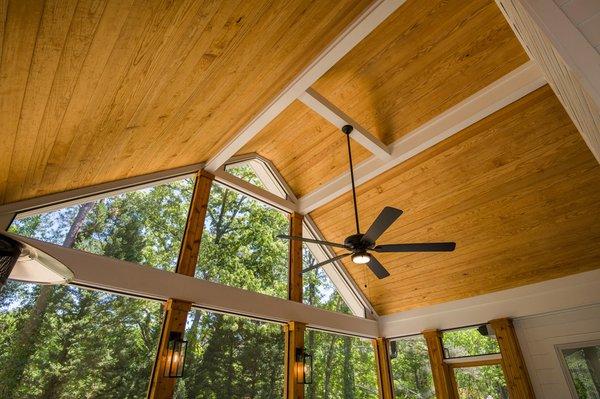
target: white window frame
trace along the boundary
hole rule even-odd
[[[592,346],[600,346],[600,339],[596,339],[598,340],[581,341],[564,344],[559,344],[555,345],[556,354],[558,357],[561,368],[566,381],[570,392],[573,399],[578,399],[578,397],[574,383],[572,375],[567,365],[566,360],[562,351],[566,349],[573,349]]]

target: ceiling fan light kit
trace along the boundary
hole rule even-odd
[[[369,251],[381,253],[420,252],[453,252],[457,244],[453,242],[396,244],[376,245],[377,239],[402,215],[403,211],[392,207],[386,207],[382,210],[368,230],[364,234],[360,232],[356,191],[351,150],[350,135],[354,129],[351,125],[344,125],[341,130],[346,136],[352,192],[356,233],[347,237],[342,244],[287,235],[278,235],[280,239],[295,240],[345,249],[351,252],[336,256],[327,260],[313,265],[303,270],[303,273],[344,258],[350,256],[352,261],[356,264],[366,264],[373,273],[380,279],[387,277],[389,273],[383,266]]]

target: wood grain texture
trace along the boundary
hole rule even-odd
[[[290,240],[289,245],[289,264],[288,299],[302,303],[303,301],[303,276],[302,272],[303,266],[303,259],[302,255],[303,249],[302,241]],[[290,215],[290,235],[295,236],[302,237],[303,225],[303,215],[302,215],[295,212]]]
[[[495,331],[502,357],[501,363],[507,385],[509,396],[512,398],[535,399],[535,395],[528,373],[513,325],[512,320],[504,318],[492,320],[489,323]]]
[[[203,170],[197,173],[192,199],[190,205],[185,229],[177,264],[176,271],[178,273],[193,277],[197,266],[199,253],[209,198],[214,176]]]
[[[388,341],[384,338],[377,338],[372,341],[374,350],[376,367],[378,375],[378,380],[379,398],[384,399],[394,399],[393,386],[393,380],[390,367],[390,360],[388,346]]]
[[[460,0],[409,0],[311,87],[387,144],[392,142],[500,78],[528,60],[527,56],[493,0],[464,1]]]
[[[240,150],[239,154],[256,153],[270,160],[282,175],[296,196],[302,196],[318,188],[332,178],[349,170],[345,135],[333,125],[299,101],[294,101],[291,105],[245,146]],[[353,161],[357,163],[368,158],[371,154],[356,142],[352,141]]]
[[[240,0],[214,1],[174,0],[87,0],[75,1],[9,0],[0,7],[1,56],[0,63],[0,124],[3,130],[0,144],[0,204],[203,161],[207,159],[259,111],[369,4],[369,0],[328,2],[262,0],[249,2]]]
[[[409,0],[394,13],[351,51],[316,83],[312,88],[387,144],[391,143],[485,87],[529,60],[493,0],[462,1]],[[297,100],[282,113],[242,149],[239,154],[255,152],[267,158],[273,162],[298,197],[308,194],[346,171],[348,166],[343,137],[335,127]],[[353,153],[356,164],[372,154],[354,142]]]
[[[150,385],[148,389],[148,399],[168,399],[173,397],[174,390],[177,379],[164,377],[169,340],[171,332],[184,333],[188,314],[191,308],[191,303],[174,299],[169,299],[165,304],[165,311],[157,355],[154,366]]]
[[[444,361],[443,348],[441,336],[441,332],[438,330],[427,330],[422,333],[427,343],[429,359],[432,373],[436,396],[437,399],[458,399],[455,393],[452,380],[453,380],[450,368]]]
[[[515,287],[598,268],[600,250],[600,168],[550,88],[545,86],[358,188],[358,202],[362,226],[368,226],[384,206],[392,206],[404,210],[404,214],[380,239],[378,243],[445,241],[457,241],[457,250],[451,253],[377,254],[378,258],[392,275],[379,281],[362,266],[345,262],[346,267],[379,314],[387,314]],[[347,194],[312,212],[311,215],[327,241],[340,242],[353,231],[351,195]]]

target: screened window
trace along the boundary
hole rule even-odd
[[[241,179],[258,187],[266,190],[282,198],[287,198],[288,196],[285,187],[276,176],[273,170],[263,161],[259,159],[251,159],[245,161],[229,164],[225,166],[225,171]]]
[[[323,268],[317,268],[303,274],[303,303],[323,309],[349,314],[353,314],[347,305],[335,286],[331,281]],[[309,249],[303,244],[303,269],[318,263]]]
[[[0,293],[0,382],[0,397],[5,399],[16,398],[115,398],[145,398],[156,352],[162,321],[162,308],[160,303],[139,299],[135,299],[69,286],[44,286],[14,282],[9,282]]]
[[[453,330],[448,330],[443,332],[442,337],[444,349],[444,354],[445,358],[452,358],[492,354],[496,354],[500,353],[498,343],[490,325],[482,325],[475,327],[470,327]]]
[[[305,350],[313,356],[312,384],[305,385],[305,399],[330,398],[354,398],[358,399],[371,398],[378,399],[378,385],[374,350],[370,340],[322,332],[308,329],[305,334]]]
[[[560,352],[564,360],[570,381],[571,387],[575,392],[579,399],[596,399],[600,398],[600,343],[592,343],[588,344],[583,344],[561,349]]]
[[[33,215],[26,214],[18,216],[8,231],[25,236],[97,254],[146,265],[174,272],[182,240],[195,179],[189,178],[121,194],[85,203]]]
[[[189,398],[249,398],[280,399],[283,394],[284,335],[280,325],[198,310],[194,310],[188,314],[185,337],[188,342],[184,377],[177,383],[175,397],[180,399]]]
[[[493,365],[486,365],[471,367],[454,368],[455,381],[458,394],[458,399],[507,399],[509,398],[507,389],[501,366],[498,364]]]
[[[399,399],[431,399],[435,398],[435,393],[431,369],[426,341],[422,336],[418,336],[404,337],[390,342],[391,369],[393,380],[395,397]]]
[[[287,299],[288,262],[289,246],[287,241],[279,239],[276,235],[289,233],[289,218],[287,214],[218,183],[214,183],[211,189],[200,250],[198,265],[196,269],[196,277],[232,286]]]

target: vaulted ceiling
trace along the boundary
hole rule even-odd
[[[370,1],[225,1],[221,2],[89,0],[71,1],[24,0],[3,2],[0,73],[0,204],[204,161],[215,155],[348,25],[370,5]],[[392,275],[379,281],[363,268],[348,262],[345,267],[381,315],[537,282],[599,267],[600,246],[600,168],[549,86],[544,86],[357,188],[362,225],[369,225],[384,206],[395,206],[406,212],[380,242],[457,241],[457,250],[449,254],[408,254],[379,256]],[[530,61],[493,0],[408,0],[311,86],[314,90],[383,142],[389,145]],[[344,138],[337,128],[299,101],[295,101],[241,148],[238,154],[256,153],[272,161],[298,197],[307,195],[348,170]],[[339,242],[353,231],[351,199],[348,193],[310,212],[326,239]],[[352,143],[356,164],[373,155],[357,143]]]

